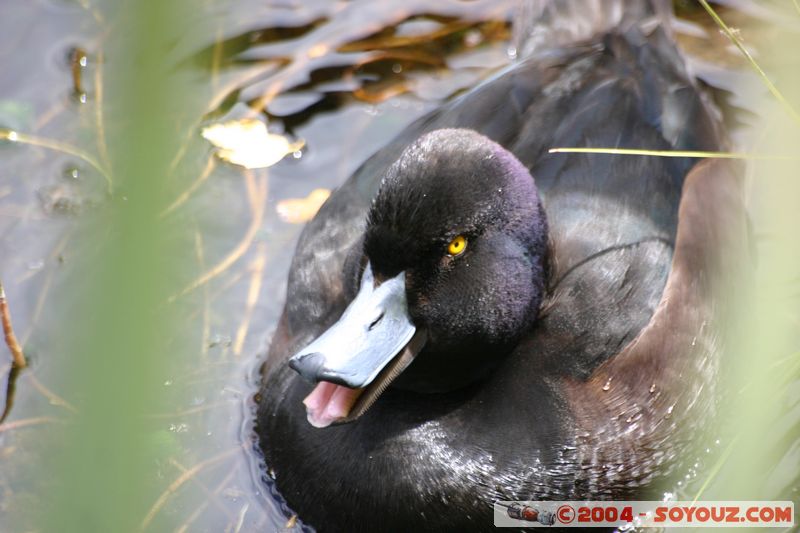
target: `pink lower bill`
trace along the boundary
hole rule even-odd
[[[354,389],[324,381],[318,383],[312,391],[303,401],[307,411],[308,422],[315,427],[324,428],[339,420],[346,418],[359,396],[363,393],[364,389]]]

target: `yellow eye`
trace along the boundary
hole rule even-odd
[[[464,236],[459,235],[450,242],[448,246],[448,253],[452,256],[457,256],[463,253],[466,249],[467,241]]]

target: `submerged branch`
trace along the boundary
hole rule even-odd
[[[5,292],[1,281],[0,284],[0,317],[5,338],[5,341],[13,358],[14,366],[20,369],[27,367],[27,363],[21,347],[13,330]]]

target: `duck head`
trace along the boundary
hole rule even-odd
[[[535,183],[527,168],[508,150],[472,130],[442,129],[426,134],[407,148],[387,171],[369,212],[363,242],[359,244],[356,277],[357,294],[336,324],[290,359],[290,367],[318,385],[305,400],[309,423],[319,427],[358,419],[390,384],[394,387],[424,393],[450,392],[483,379],[502,361],[536,319],[545,289],[547,252],[547,224]]]

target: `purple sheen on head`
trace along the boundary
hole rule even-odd
[[[527,168],[508,150],[474,131],[462,129],[442,129],[425,134],[405,150],[387,172],[370,210],[364,244],[364,252],[378,278],[387,279],[405,271],[409,313],[417,326],[428,329],[429,339],[425,352],[405,371],[398,384],[412,389],[425,382],[424,390],[446,390],[472,381],[487,371],[529,328],[535,319],[545,290],[548,236],[546,219],[533,178]],[[468,240],[464,253],[454,258],[447,253],[447,244],[459,234]]]

